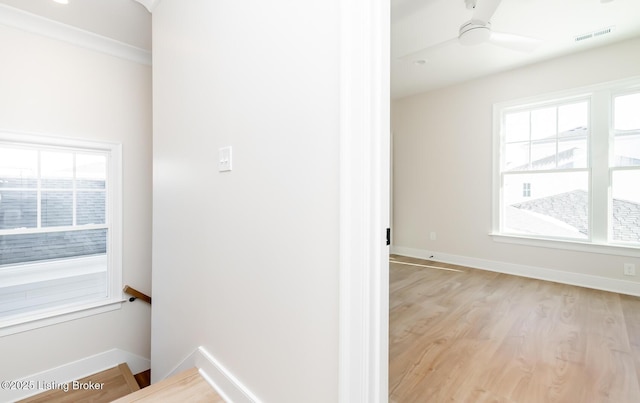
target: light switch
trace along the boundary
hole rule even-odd
[[[227,146],[229,147],[224,147],[219,149],[219,162],[218,164],[219,172],[232,171],[232,146]]]

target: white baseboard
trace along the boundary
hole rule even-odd
[[[150,368],[150,360],[120,349],[113,349],[104,352],[72,362],[35,374],[20,379],[22,385],[36,385],[53,382],[57,384],[64,384],[105,370],[126,362],[134,375]],[[4,388],[0,390],[0,401],[14,401],[26,398],[47,391],[36,388],[25,388],[21,390],[8,390]]]
[[[201,346],[200,346],[172,370],[167,376],[167,378],[186,370],[194,367],[198,368],[200,373],[203,377],[218,393],[226,402],[241,403],[259,403],[262,401],[258,398],[215,358]]]
[[[469,257],[398,246],[391,246],[391,253],[404,256],[431,260],[446,263],[459,265],[484,270],[502,273],[572,285],[629,295],[640,296],[640,283],[591,275],[572,272],[568,272],[545,268]]]

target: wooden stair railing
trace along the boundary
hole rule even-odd
[[[136,299],[140,299],[150,304],[152,303],[151,301],[151,297],[127,285],[125,285],[123,289],[123,291],[127,294],[131,295],[132,296],[128,300],[132,302]]]

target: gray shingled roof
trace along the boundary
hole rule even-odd
[[[0,236],[0,265],[100,254],[106,253],[106,245],[107,229],[88,230]],[[0,185],[0,229],[35,228],[37,221],[37,202],[36,181],[31,179],[2,178]],[[41,223],[43,227],[72,226],[73,200],[70,180],[58,180],[44,179],[42,187],[56,190],[42,190],[41,195]],[[79,180],[75,182],[77,188],[76,213],[76,225],[105,223],[105,193],[98,190],[105,189],[105,182],[98,180]]]
[[[531,211],[548,216],[568,224],[576,229],[581,233],[588,235],[588,193],[582,189],[515,204],[511,206],[519,209]],[[613,199],[613,239],[619,241],[640,242],[640,204],[624,200]]]

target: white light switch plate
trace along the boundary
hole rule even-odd
[[[219,149],[219,160],[218,164],[219,172],[232,171],[232,146],[227,146],[229,147],[224,147]]]

